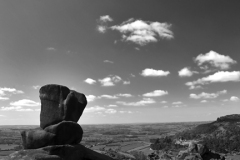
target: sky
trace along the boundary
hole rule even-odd
[[[58,84],[63,85],[86,95],[88,103],[78,124],[145,123],[204,121],[214,120],[218,117],[230,114],[239,114],[240,110],[240,19],[239,0],[190,0],[151,0],[147,1],[133,0],[103,0],[99,1],[87,0],[42,0],[0,1],[0,125],[40,125],[39,119],[41,104],[39,97],[39,87],[48,84]]]

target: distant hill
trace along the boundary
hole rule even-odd
[[[201,141],[209,146],[209,148],[214,148],[214,150],[221,151],[221,152],[226,151],[231,151],[236,150],[240,151],[240,114],[231,114],[233,115],[228,115],[217,118],[217,120],[213,122],[204,124],[201,124],[191,129],[186,130],[177,134],[176,133],[176,138],[186,139],[188,140],[192,139],[196,139],[201,140]]]

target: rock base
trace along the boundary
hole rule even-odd
[[[102,154],[98,153],[83,146],[79,144],[77,145],[61,145],[49,146],[37,149],[23,150],[15,152],[9,155],[7,158],[3,159],[4,160],[113,160],[112,158]]]

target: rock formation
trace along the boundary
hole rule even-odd
[[[84,94],[71,90],[64,86],[52,84],[46,85],[40,88],[41,109],[40,118],[40,129],[34,130],[27,130],[21,132],[23,149],[26,149],[14,153],[10,155],[7,159],[12,160],[18,159],[27,160],[111,160],[113,159],[105,155],[100,154],[96,152],[86,148],[80,144],[83,135],[83,131],[80,125],[77,123],[83,112],[87,104],[86,98]]]
[[[201,144],[197,144],[193,142],[191,142],[190,144],[189,142],[189,146],[187,150],[180,151],[177,156],[176,159],[177,160],[207,160],[214,159],[221,160],[225,160],[225,157],[223,157],[216,153],[211,152],[207,147],[207,146]]]

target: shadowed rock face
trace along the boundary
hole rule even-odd
[[[22,140],[22,144],[24,148],[30,149],[34,149],[44,147],[49,145],[53,145],[54,144],[54,140],[56,135],[51,133],[49,133],[43,130],[29,130],[27,131],[23,131],[21,132]]]
[[[60,145],[50,146],[42,148],[29,150],[24,150],[15,152],[10,155],[6,158],[3,160],[114,160],[106,155],[100,154],[85,147],[79,144],[80,145]]]
[[[82,139],[83,131],[80,125],[77,123],[69,121],[64,121],[57,124],[53,125],[50,126],[45,128],[44,130],[48,132],[56,135],[54,140],[54,144],[57,145],[72,144],[76,144],[80,143]]]
[[[44,129],[48,126],[56,124],[64,120],[66,121],[70,121],[77,122],[81,116],[87,104],[87,101],[85,95],[72,90],[70,90],[66,87],[60,85],[51,84],[41,87],[39,92],[40,94],[41,104],[40,123],[40,127]]]

